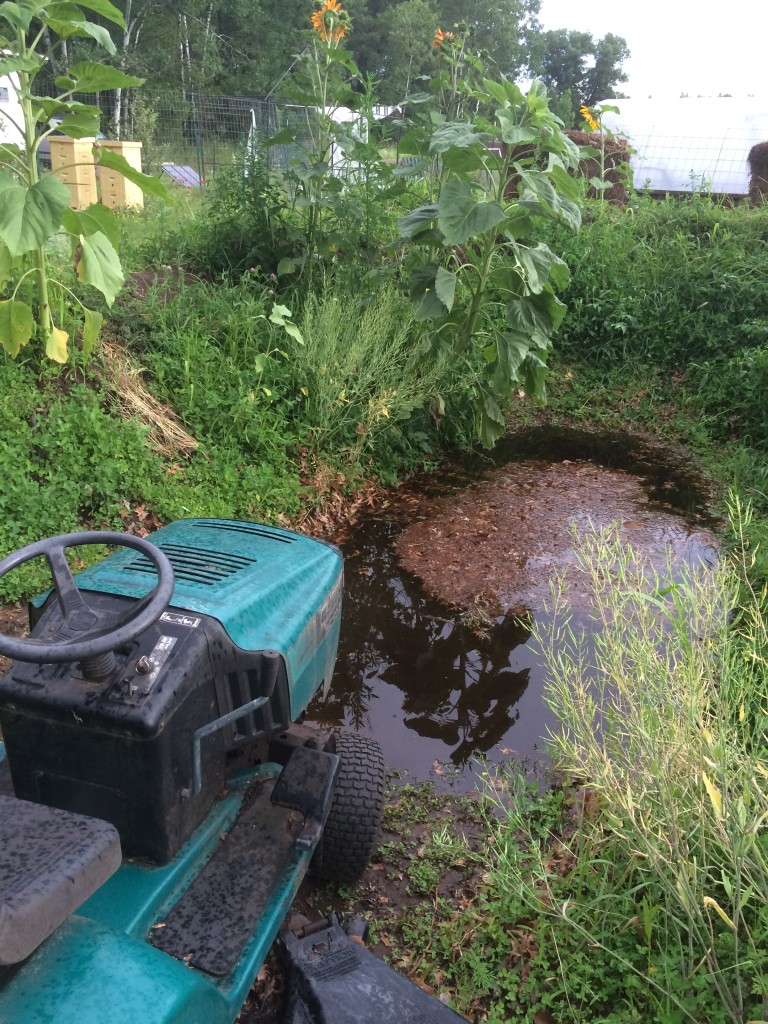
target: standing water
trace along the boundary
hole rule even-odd
[[[401,496],[396,513],[363,521],[345,546],[345,601],[338,661],[330,694],[311,705],[309,718],[327,725],[342,725],[377,737],[388,765],[413,782],[427,780],[465,792],[475,788],[478,764],[518,759],[531,768],[546,758],[542,741],[555,722],[542,697],[545,669],[528,636],[530,620],[546,627],[550,579],[574,562],[573,532],[620,523],[620,535],[663,570],[666,563],[709,564],[716,558],[716,540],[707,530],[706,488],[682,458],[631,435],[536,429],[507,438],[491,461],[466,462],[457,473],[430,476]],[[576,627],[589,627],[590,619],[584,595],[570,592]]]

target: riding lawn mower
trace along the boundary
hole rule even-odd
[[[0,636],[0,653],[14,660],[0,687],[0,1024],[233,1024],[276,938],[286,967],[285,1022],[321,1024],[454,1021],[463,1019],[379,960],[359,942],[365,923],[336,914],[293,932],[282,926],[300,884],[309,870],[321,878],[347,882],[361,875],[377,842],[386,774],[378,743],[355,733],[321,731],[301,723],[311,699],[331,683],[340,629],[343,579],[342,557],[334,545],[266,525],[232,520],[188,519],[164,527],[148,538],[104,531],[69,534],[34,543],[0,561],[0,578],[32,558],[46,559],[53,587],[30,602],[30,637]],[[116,550],[73,576],[67,555],[69,549],[98,544]]]

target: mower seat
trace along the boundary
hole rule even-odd
[[[122,856],[118,831],[110,824],[97,819],[7,796],[0,796],[0,966],[17,963],[29,956],[59,925],[106,881],[120,866]]]

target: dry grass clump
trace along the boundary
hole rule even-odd
[[[107,385],[114,394],[120,411],[126,418],[137,419],[149,426],[149,440],[160,453],[167,457],[192,454],[198,447],[199,442],[187,432],[174,412],[151,395],[141,380],[142,368],[136,365],[122,347],[113,342],[103,341],[101,348],[104,358]]]

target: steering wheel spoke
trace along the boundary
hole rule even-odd
[[[66,558],[64,545],[50,548],[46,554],[47,560],[51,571],[55,594],[61,611],[63,622],[63,630],[72,635],[92,629],[98,620],[96,615],[87,604],[77,586]]]
[[[166,555],[148,540],[116,532],[89,531],[62,535],[29,545],[0,561],[0,579],[15,568],[37,557],[45,556],[51,572],[54,591],[61,615],[61,623],[55,635],[46,641],[31,638],[20,639],[0,634],[0,654],[17,660],[35,663],[66,663],[97,658],[136,638],[157,620],[170,603],[175,585],[173,569]],[[157,584],[148,594],[134,602],[118,620],[90,605],[80,591],[67,561],[66,550],[86,543],[127,547],[137,550],[147,558],[157,570]]]

